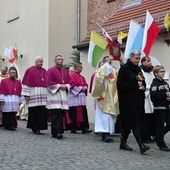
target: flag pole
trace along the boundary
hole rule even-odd
[[[169,34],[170,36],[169,31],[170,26],[169,23],[170,25],[169,16],[169,11],[168,14],[168,25],[167,25],[168,37],[170,37]]]
[[[98,25],[102,32],[103,35],[105,31],[106,33],[105,29],[100,26],[98,22],[96,24]]]
[[[101,30],[103,28],[99,25],[98,21],[96,24],[100,27]]]

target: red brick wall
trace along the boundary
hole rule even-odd
[[[87,23],[88,29],[87,27],[88,33],[92,30],[94,30],[98,29],[98,26],[96,24],[97,22],[101,25],[112,16],[114,15],[117,10],[121,8],[122,4],[125,3],[135,1],[133,0],[116,0],[112,2],[108,3],[106,1],[108,0],[88,0],[88,18]],[[142,1],[146,1],[148,0],[144,0]]]
[[[96,25],[97,21],[101,26],[102,24],[102,23],[109,19],[121,6],[122,2],[126,1],[124,0],[116,0],[112,2],[108,3],[107,4],[106,0],[88,0],[88,18],[87,22],[88,28],[87,28],[89,33],[90,30],[95,30],[98,26]]]

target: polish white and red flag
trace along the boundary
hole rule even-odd
[[[9,59],[9,62],[12,63],[15,61],[17,55],[17,51],[10,45],[9,50],[9,57],[8,55]]]
[[[146,17],[144,32],[142,47],[142,50],[145,54],[147,57],[149,54],[153,44],[157,37],[160,31],[160,29],[157,24],[154,20],[150,13],[149,14],[149,10],[148,12],[147,10]]]
[[[103,28],[97,23],[97,24],[100,28],[102,31],[103,36],[105,37],[108,43],[108,44],[112,44],[113,40],[111,36],[107,33],[105,29]]]
[[[10,48],[4,47],[4,50],[3,55],[7,57],[9,62],[11,63],[15,63],[14,62],[18,57],[18,50],[13,48],[10,44],[9,47]]]

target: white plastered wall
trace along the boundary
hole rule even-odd
[[[14,47],[14,43],[16,43],[20,53],[23,54],[23,58],[19,57],[16,63],[18,65],[21,77],[22,77],[26,69],[27,68],[34,64],[34,59],[36,56],[40,56],[44,57],[44,67],[47,68],[48,66],[48,10],[48,1],[42,0],[35,0],[37,1],[31,0],[0,0],[0,4],[4,4],[0,6],[0,10],[2,13],[0,20],[2,31],[0,31],[0,38],[1,36],[0,45],[0,54],[3,54],[3,47],[9,47],[9,43],[10,44]],[[16,12],[11,14],[9,6],[11,5],[11,3],[15,6]],[[7,58],[6,57],[4,62],[1,61],[1,65],[5,65],[10,66],[10,65]],[[6,22],[10,19],[8,18],[12,19],[16,17],[17,16],[20,18],[18,19],[8,23]]]

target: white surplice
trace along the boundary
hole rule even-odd
[[[101,132],[109,133],[111,134],[115,132],[115,129],[116,117],[117,116],[105,113],[99,108],[98,103],[95,99],[96,104],[95,117],[95,131],[96,133]]]

